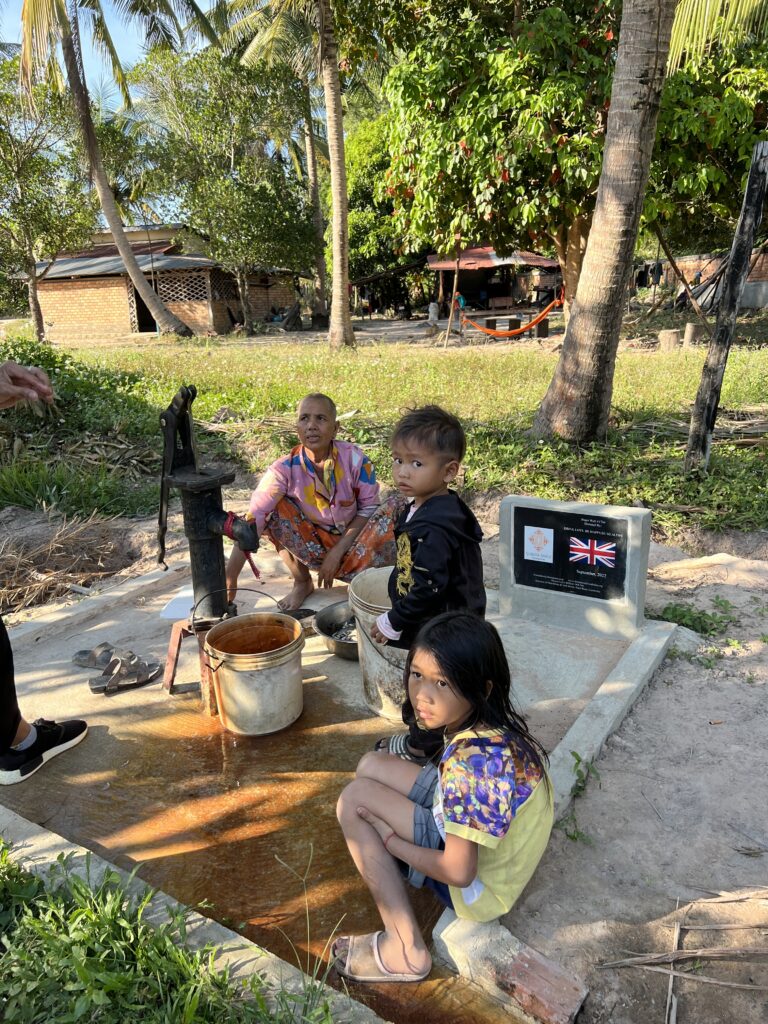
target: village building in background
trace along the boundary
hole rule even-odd
[[[543,305],[552,300],[562,281],[562,275],[558,261],[528,251],[515,251],[500,257],[492,246],[478,246],[461,250],[458,262],[459,267],[458,288],[468,304],[480,309],[495,310],[510,308],[523,304]],[[437,288],[440,301],[450,299],[457,259],[450,256],[429,255],[428,268],[438,274]]]
[[[131,282],[110,233],[106,231],[94,234],[92,247],[59,256],[39,283],[38,290],[47,336],[52,340],[98,340],[135,333],[156,331],[155,321]],[[140,267],[165,305],[197,334],[225,334],[244,321],[236,278],[210,259],[189,251],[194,245],[185,240],[185,253],[176,239],[184,231],[181,224],[128,226],[125,230]],[[296,273],[286,269],[267,268],[249,276],[250,304],[254,321],[272,320],[277,312],[288,308],[297,300]]]

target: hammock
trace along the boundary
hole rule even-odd
[[[532,320],[527,324],[515,329],[505,331],[487,328],[478,324],[465,316],[462,319],[462,325],[469,324],[482,333],[499,338],[518,336],[537,326],[554,308],[563,304],[563,296],[560,294]]]

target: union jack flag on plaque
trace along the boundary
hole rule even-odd
[[[570,563],[585,562],[589,565],[601,565],[611,568],[615,567],[616,551],[616,542],[600,543],[594,539],[584,540],[570,536],[570,555],[569,559]]]

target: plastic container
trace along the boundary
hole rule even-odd
[[[284,729],[299,717],[303,709],[303,688],[301,670],[301,652],[305,644],[301,622],[287,615],[276,613],[253,613],[224,620],[210,629],[205,638],[204,648],[211,670],[220,716],[225,729],[237,734],[253,736],[264,735]]]
[[[402,705],[406,696],[404,671],[408,651],[377,643],[371,639],[371,629],[380,615],[391,607],[387,589],[391,568],[384,567],[365,570],[353,579],[349,587],[349,602],[357,620],[358,650],[365,700],[369,708],[377,714],[391,721],[402,723]]]

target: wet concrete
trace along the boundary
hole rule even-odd
[[[364,704],[358,664],[333,657],[318,638],[309,639],[303,652],[304,712],[286,731],[263,737],[235,737],[202,712],[194,694],[168,696],[157,684],[108,697],[91,694],[86,680],[95,672],[74,668],[72,653],[106,640],[154,660],[164,661],[171,625],[158,614],[183,580],[174,578],[166,591],[134,597],[123,606],[56,624],[38,639],[28,633],[14,644],[20,702],[26,717],[86,717],[91,735],[74,751],[55,760],[23,785],[0,789],[1,804],[128,869],[139,865],[140,877],[287,959],[305,966],[316,956],[327,958],[327,940],[336,932],[369,932],[381,926],[375,908],[349,857],[335,817],[335,802],[359,760],[379,736],[395,731],[390,724],[372,715]],[[398,1024],[511,1020],[510,1014],[462,980],[437,969],[427,982],[412,986],[349,986],[353,995]],[[531,705],[550,745],[560,739],[600,680],[573,671],[568,692],[553,709],[552,682],[538,638],[527,644],[520,636],[504,639],[532,649],[516,660],[524,706]],[[196,644],[189,638],[182,647],[177,680],[182,683],[199,679]],[[429,893],[413,893],[419,920],[428,932],[443,909]],[[264,589],[277,596],[287,588],[276,559]],[[345,598],[346,587],[312,595],[315,608]],[[600,672],[621,651],[617,649],[599,664]],[[259,601],[257,610],[272,611],[274,603]],[[252,596],[241,610],[252,611]]]

